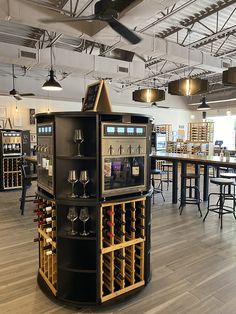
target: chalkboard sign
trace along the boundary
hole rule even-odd
[[[111,105],[109,98],[106,84],[104,80],[100,81],[90,85],[88,85],[86,94],[84,99],[82,103],[82,111],[93,111],[108,112],[112,112]]]
[[[97,106],[98,99],[99,99],[103,81],[99,81],[94,84],[92,84],[88,86],[86,95],[84,100],[83,103],[82,111],[89,111],[87,110],[95,111]]]

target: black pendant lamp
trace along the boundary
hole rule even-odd
[[[206,97],[204,97],[206,96],[202,97],[202,103],[198,106],[197,110],[202,111],[210,110],[211,108],[206,102]]]
[[[52,54],[52,47],[51,45],[50,50],[51,64],[51,68],[49,72],[49,79],[43,84],[42,89],[48,91],[60,91],[62,90],[62,86],[55,80],[55,73],[53,69]]]

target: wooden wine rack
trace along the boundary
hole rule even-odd
[[[20,162],[20,158],[18,157],[4,157],[3,159],[2,168],[3,166],[2,172],[3,170],[3,188],[6,189],[10,189],[21,188],[22,186],[22,176],[20,167],[19,162]]]
[[[101,267],[100,276],[101,276],[100,281],[101,282],[100,293],[101,302],[104,302],[117,296],[137,288],[145,284],[144,279],[144,253],[145,231],[145,206],[146,198],[142,198],[131,201],[106,203],[101,204],[100,217],[100,229],[101,233],[100,254],[100,263]],[[104,221],[109,217],[110,226],[108,227]],[[104,234],[104,230],[109,233],[110,237]]]
[[[166,134],[166,141],[170,141],[171,138],[172,126],[171,124],[162,124],[158,125],[155,125],[153,129],[153,131],[157,133],[161,133]]]
[[[192,123],[189,123],[188,128],[188,140],[191,142],[213,142],[214,130],[214,122],[196,122]]]
[[[46,232],[46,229],[42,226],[38,226],[38,235],[40,239],[39,244],[39,272],[48,286],[51,290],[54,295],[56,295],[57,291],[57,257],[56,253],[55,253],[51,255],[47,255],[47,251],[44,250],[44,247],[48,246],[49,244],[46,239],[52,238],[52,239],[56,237],[56,230],[54,230],[50,232]],[[37,209],[40,209],[39,206],[43,206],[43,208],[50,206],[52,207],[51,216],[52,217],[56,217],[56,209],[55,202],[44,199],[39,199],[45,204],[41,205],[38,205]],[[56,241],[51,241],[53,242],[50,242],[52,249],[56,249]],[[53,229],[56,227],[56,220],[52,220],[51,224]]]

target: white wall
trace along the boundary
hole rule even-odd
[[[140,103],[132,101],[132,91],[135,89],[127,89],[121,92],[116,92],[112,86],[108,85],[109,94],[113,111],[122,112],[139,113],[149,115],[154,117],[155,124],[160,124],[167,123],[173,125],[173,130],[178,130],[179,125],[185,125],[187,128],[187,124],[189,121],[191,112],[187,108],[183,98],[176,96],[166,95],[166,100],[159,103],[158,104],[162,106],[168,106],[172,108],[168,109],[158,108],[145,103]],[[74,89],[73,90],[74,94],[78,91],[78,101],[73,101],[52,99],[52,98],[61,97],[60,92],[50,93],[45,99],[25,98],[21,101],[17,101],[12,97],[4,96],[0,96],[0,108],[6,108],[6,117],[10,117],[14,128],[27,129],[34,133],[35,133],[35,126],[29,124],[29,109],[34,107],[36,113],[47,112],[48,108],[49,108],[51,112],[56,111],[81,111],[81,100],[84,95],[85,86],[79,85],[76,91],[75,82],[73,85]],[[17,123],[17,117],[22,120],[21,127]],[[18,114],[16,111],[16,105],[18,109]],[[23,92],[27,91],[24,87]]]

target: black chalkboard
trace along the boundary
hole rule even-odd
[[[95,110],[96,110],[96,108],[99,96],[100,96],[102,81],[97,82],[88,86],[86,95],[82,105],[82,111]]]

